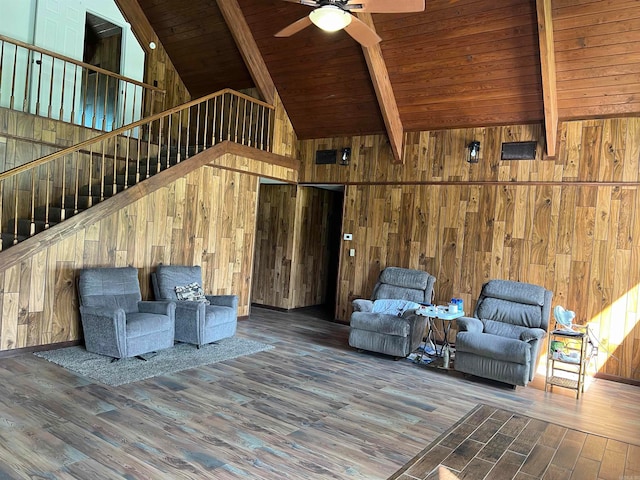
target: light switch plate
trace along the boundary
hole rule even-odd
[[[348,233],[346,233],[343,235],[343,239],[346,241],[351,241],[352,239],[352,234]]]
[[[355,255],[355,249],[353,248],[349,250],[349,256],[354,257]]]

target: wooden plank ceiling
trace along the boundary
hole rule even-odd
[[[404,131],[416,131],[540,122],[545,114],[536,10],[536,0],[428,0],[425,12],[414,14],[373,14],[373,23],[382,40],[380,45]],[[312,26],[289,38],[273,38],[276,32],[310,12],[311,8],[280,0],[237,0],[300,140],[386,132],[384,121],[361,47],[344,32],[328,34]],[[556,54],[558,113],[561,120],[640,111],[640,60],[636,54],[640,45],[640,11],[635,0],[558,0],[553,2],[553,24]],[[254,85],[215,0],[138,0],[190,92],[195,97],[226,87],[245,89]],[[608,55],[617,56],[613,70],[609,69]]]

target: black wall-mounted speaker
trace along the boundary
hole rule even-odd
[[[337,155],[338,151],[334,149],[335,150],[320,150],[316,151],[316,155],[315,164],[337,164]]]
[[[501,160],[531,160],[535,159],[537,142],[533,141],[526,141],[524,142],[506,142],[502,143]]]

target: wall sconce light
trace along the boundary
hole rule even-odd
[[[467,161],[469,163],[478,163],[479,159],[480,146],[480,142],[475,140],[470,143],[467,147],[469,151]]]
[[[345,166],[349,165],[350,161],[351,153],[351,149],[350,147],[346,147],[342,149],[341,159],[340,164],[344,166]]]

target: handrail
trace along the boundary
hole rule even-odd
[[[0,174],[0,250],[36,234],[125,189],[222,141],[229,141],[270,152],[275,110],[271,105],[230,89],[222,90],[116,129]]]
[[[92,144],[108,140],[135,128],[189,108],[203,102],[228,93],[263,107],[267,109],[274,110],[274,106],[229,88],[226,88],[200,98],[172,108],[137,121],[125,126],[104,134],[89,139],[74,145],[14,168],[5,172],[0,173],[0,180],[47,163],[59,157],[61,157],[82,149],[86,149]]]
[[[142,117],[145,113],[153,114],[155,110],[163,110],[166,93],[163,89],[51,51],[0,34],[0,106],[103,131],[111,131],[119,126],[128,124]]]
[[[110,71],[72,58],[46,49],[11,38],[0,34],[0,41],[8,42],[21,47],[47,55],[69,63],[73,63],[84,68],[116,78],[145,88],[150,90],[154,90],[161,93],[167,93],[164,89],[127,77],[121,75]]]

